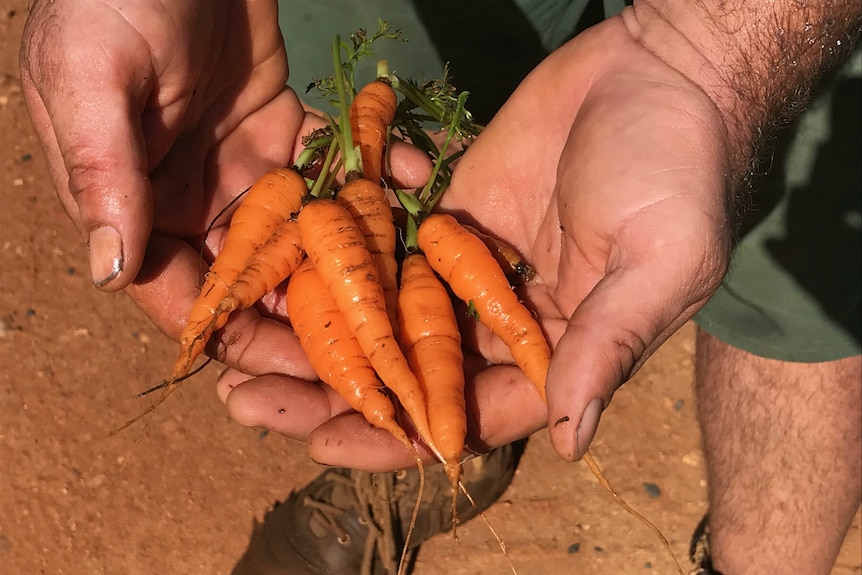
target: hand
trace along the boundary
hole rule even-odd
[[[558,51],[522,84],[459,166],[445,207],[464,211],[493,233],[513,243],[536,268],[541,281],[528,287],[523,296],[535,309],[553,345],[554,353],[547,383],[548,411],[536,422],[521,417],[527,398],[514,402],[496,424],[524,435],[547,424],[555,451],[567,460],[579,459],[591,443],[600,415],[619,385],[631,377],[649,356],[705,303],[717,287],[727,267],[731,245],[727,211],[729,159],[724,122],[713,102],[696,86],[632,40],[620,18],[606,22]],[[507,357],[496,339],[486,338],[478,351],[494,363]]]
[[[93,284],[109,292],[124,288],[161,329],[175,339],[200,283],[201,251],[208,257],[217,250],[225,218],[216,219],[226,204],[268,168],[292,163],[296,140],[311,129],[302,127],[310,121],[295,94],[285,87],[288,70],[283,41],[277,25],[276,1],[200,1],[123,3],[106,1],[34,2],[24,34],[21,57],[22,81],[33,122],[41,139],[60,201],[88,243]],[[252,309],[237,316],[222,332],[217,357],[250,373],[277,371],[307,376],[313,374],[298,346],[290,346],[291,331],[280,323],[263,318]],[[218,222],[209,235],[204,234],[214,219]],[[279,346],[251,342],[282,341]]]
[[[499,446],[548,426],[555,449],[567,460],[581,457],[592,439],[601,413],[615,392],[672,333],[688,320],[716,289],[727,266],[731,242],[728,221],[728,137],[721,114],[705,92],[633,40],[622,20],[616,17],[583,34],[554,53],[527,78],[461,160],[442,207],[512,243],[537,268],[538,278],[520,294],[533,307],[555,349],[547,384],[547,407],[516,368],[501,343],[479,327],[466,339],[472,343],[468,365],[468,402],[471,420],[468,444],[474,451]],[[220,392],[233,416],[244,424],[264,426],[308,442],[312,458],[328,464],[378,470],[410,465],[411,456],[383,433],[372,429],[356,414],[346,414],[343,404],[327,389],[292,378],[270,376],[252,380],[229,370],[220,381]]]

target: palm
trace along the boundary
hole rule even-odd
[[[214,47],[213,54],[200,66],[221,70],[206,86],[212,93],[196,104],[191,100],[185,113],[168,131],[158,126],[144,136],[149,143],[167,146],[166,155],[151,171],[154,222],[146,266],[128,290],[139,306],[169,335],[177,339],[181,326],[176,320],[188,310],[200,284],[201,253],[209,260],[218,249],[228,220],[221,212],[237,195],[267,169],[292,164],[298,137],[311,130],[302,128],[306,115],[296,95],[284,86],[286,63],[274,15],[258,15],[268,23],[276,35],[245,36],[234,31],[225,35],[224,45]],[[218,336],[211,351],[222,361],[250,373],[280,372],[309,377],[313,374],[288,328],[280,322],[265,319],[253,308],[236,315]],[[196,89],[188,86],[189,94]]]
[[[517,91],[460,163],[443,205],[514,244],[536,268],[541,279],[523,293],[540,314],[551,340],[557,342],[574,312],[588,294],[615,281],[614,274],[644,268],[650,273],[638,278],[641,287],[693,288],[691,293],[679,292],[679,297],[693,300],[697,286],[677,286],[681,274],[707,274],[718,271],[701,267],[726,247],[723,156],[716,138],[720,125],[706,98],[667,67],[650,58],[636,45],[630,42],[630,54],[615,54],[614,59],[631,58],[633,70],[591,81],[597,70],[571,66],[570,61],[589,60],[598,34],[586,34],[547,60]],[[644,293],[640,293],[637,306],[650,309]],[[548,105],[549,96],[568,103],[555,107]],[[656,317],[649,319],[672,324],[673,317]],[[679,128],[684,114],[689,116],[685,132]],[[625,302],[615,302],[614,307],[621,311]],[[719,257],[718,272],[725,262]]]

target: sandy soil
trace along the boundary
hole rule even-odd
[[[321,472],[299,444],[235,424],[226,415],[213,390],[219,367],[210,367],[156,413],[146,427],[138,426],[112,437],[109,433],[146,406],[131,395],[161,380],[173,358],[174,345],[159,333],[125,295],[100,294],[89,283],[84,246],[53,195],[42,154],[26,115],[17,70],[18,43],[26,15],[27,0],[0,0],[0,366],[0,574],[227,574],[245,547],[253,518],[261,518],[267,507]],[[692,326],[687,326],[661,349],[636,378],[621,390],[602,421],[593,450],[618,492],[662,529],[679,558],[684,559],[692,530],[705,511],[705,483],[692,395]],[[487,515],[506,543],[520,574],[605,573],[672,573],[672,561],[651,533],[612,503],[583,465],[563,463],[553,455],[545,433],[539,433],[531,442],[511,488]],[[422,548],[416,570],[417,575],[506,572],[506,562],[485,525],[476,521],[461,528],[459,542],[439,537]],[[862,574],[859,514],[833,573],[840,575]]]

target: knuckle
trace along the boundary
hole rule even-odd
[[[616,335],[614,342],[616,350],[615,356],[610,364],[615,366],[616,371],[617,381],[622,382],[626,381],[631,377],[642,362],[648,346],[646,341],[635,331],[630,329],[622,328]]]
[[[91,199],[93,194],[100,190],[104,190],[112,174],[116,171],[117,163],[115,159],[98,153],[94,147],[86,143],[70,146],[62,153],[68,174],[70,192],[77,202],[85,201]]]

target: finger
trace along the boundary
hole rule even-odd
[[[307,441],[310,455],[315,461],[324,462],[317,457],[327,457],[348,462],[355,468],[371,471],[386,471],[416,465],[416,457],[388,432],[371,426],[362,415],[352,410],[342,398],[328,386],[279,375],[268,375],[252,378],[233,370],[227,370],[221,375],[217,386],[231,418],[244,426],[264,428],[300,441]],[[366,456],[357,461],[343,450],[358,444]],[[433,455],[423,446],[416,444],[415,449],[427,463],[433,462]]]
[[[518,367],[509,365],[500,365],[483,370],[468,380],[466,391],[466,399],[468,419],[467,447],[469,451],[483,453],[529,436],[546,425],[547,417],[547,409],[537,392],[534,386]]]
[[[147,55],[150,51],[133,36],[122,46],[110,44],[112,36],[104,39],[108,45],[89,43],[76,50],[65,51],[44,47],[29,47],[41,56],[37,63],[23,57],[22,78],[26,98],[35,126],[45,148],[52,175],[62,202],[77,224],[89,246],[91,279],[98,288],[113,291],[124,287],[132,281],[141,266],[152,219],[152,208],[147,172],[147,161],[140,122],[145,96],[151,90],[146,79],[153,77]]]
[[[348,412],[328,421],[322,426],[312,431],[308,439],[308,451],[312,459],[320,463],[363,470],[371,472],[383,472],[417,466],[417,455],[426,465],[437,462],[433,454],[415,436],[411,436],[413,450],[408,450],[406,446],[387,431],[371,426],[360,413]]]
[[[305,114],[294,92],[285,87],[276,96],[242,119],[222,140],[212,147],[210,136],[205,133],[209,126],[203,124],[177,138],[168,154],[151,175],[155,208],[154,230],[161,233],[183,237],[193,237],[201,234],[215,222],[225,222],[229,215],[220,212],[225,206],[269,169],[291,165],[298,143],[295,139],[304,130]]]
[[[184,318],[199,289],[198,285],[204,268],[198,253],[186,242],[172,237],[153,234],[148,243],[143,264],[135,280],[126,288],[126,292],[158,328],[171,339],[178,340],[183,327]]]
[[[220,362],[251,375],[260,375],[270,373],[286,374],[307,379],[316,379],[316,374],[302,348],[298,338],[291,327],[279,321],[263,317],[254,308],[233,313],[223,329],[216,333],[207,348],[208,354]]]
[[[307,441],[311,457],[317,461],[325,462],[321,457],[344,462],[358,468],[374,471],[390,470],[416,464],[415,455],[411,455],[399,441],[386,431],[371,426],[362,416],[351,409],[344,399],[328,386],[290,377],[270,374],[254,378],[236,370],[227,369],[220,375],[217,385],[217,393],[225,404],[231,418],[244,426],[264,428],[300,441]],[[349,449],[358,444],[365,455],[360,461],[350,457]],[[427,462],[431,462],[434,456],[426,449],[417,444],[416,448]]]
[[[221,395],[228,388],[224,401],[230,417],[244,426],[264,428],[298,440],[306,440],[315,428],[337,416],[350,411],[349,406],[333,391],[327,386],[288,376],[270,374],[243,380],[245,376],[232,370],[227,370],[220,376],[218,386]]]
[[[219,376],[217,380],[216,389],[217,395],[222,403],[226,403],[228,395],[232,392],[234,388],[243,383],[252,379],[252,376],[231,368],[226,368]]]
[[[516,367],[500,366],[483,370],[467,382],[466,397],[468,420],[468,434],[464,455],[484,452],[527,436],[544,426],[547,419],[547,412],[535,389]],[[328,421],[313,431],[308,440],[309,453],[315,461],[331,465],[374,471],[392,470],[415,466],[415,456],[387,432],[371,427],[358,413]],[[414,442],[424,463],[435,462],[432,454],[420,443]]]
[[[137,279],[126,291],[151,320],[169,337],[178,341],[188,312],[199,293],[199,281],[203,265],[197,253],[186,242],[155,234],[149,243],[146,260]],[[314,377],[314,373],[291,328],[278,321],[262,317],[254,310],[247,310],[233,315],[223,329],[216,334],[208,351],[221,362],[252,375],[274,372],[309,378]]]
[[[415,146],[398,141],[392,144],[389,160],[393,179],[393,184],[396,188],[407,189],[412,189],[424,186],[430,177],[433,165],[428,155]]]
[[[651,262],[634,269],[617,269],[600,281],[575,311],[555,348],[547,379],[548,425],[552,444],[559,455],[568,460],[579,460],[588,448],[595,434],[601,414],[619,385],[632,376],[647,358],[706,301],[706,297],[691,300],[688,293],[680,293],[680,286],[692,285],[691,278],[682,278],[673,258],[666,258],[664,262]]]

